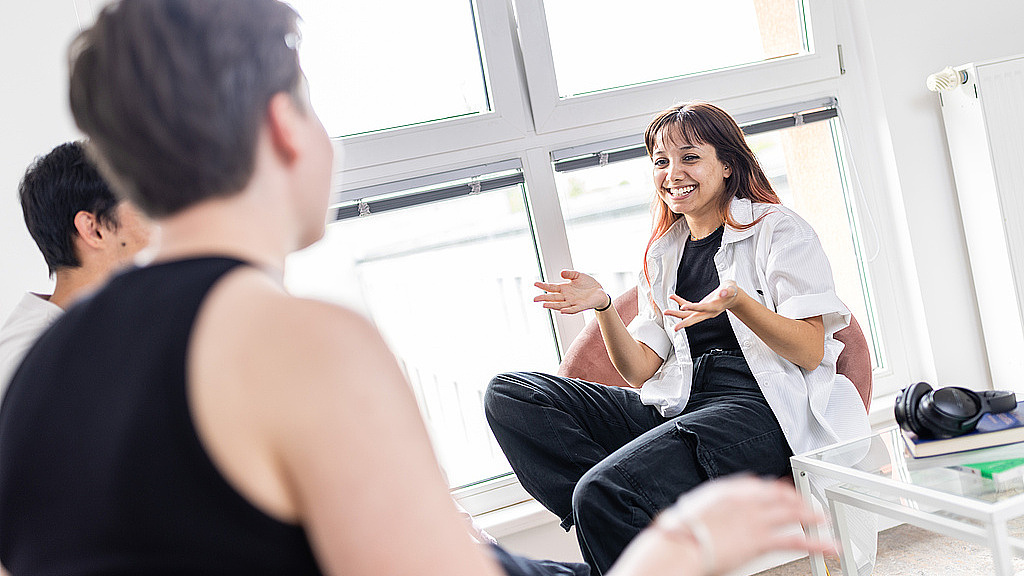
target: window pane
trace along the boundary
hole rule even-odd
[[[634,0],[627,2],[612,0],[549,0],[544,3],[559,95],[565,97],[758,62],[770,59],[806,53],[802,4],[799,0]]]
[[[304,71],[309,79],[312,102],[330,135],[337,137],[490,111],[472,0],[392,0],[385,2],[338,2],[318,0],[287,0],[301,15],[302,41],[300,51]]]
[[[361,311],[372,319],[395,354],[411,383],[440,460],[454,488],[511,471],[491,434],[483,416],[482,397],[487,383],[497,372],[515,370],[554,370],[558,362],[552,326],[546,311],[531,301],[536,291],[531,284],[540,279],[539,263],[525,205],[523,186],[515,186],[423,205],[344,220],[329,225],[325,240],[289,259],[286,281],[292,293],[339,302]]]
[[[784,205],[794,209],[811,224],[817,233],[830,260],[838,294],[858,319],[872,348],[876,369],[884,365],[884,358],[879,344],[864,257],[860,250],[859,237],[846,194],[846,187],[835,143],[838,125],[832,120],[749,136],[748,141]],[[574,267],[582,271],[594,274],[612,294],[621,293],[636,283],[642,268],[642,258],[650,233],[650,213],[648,208],[653,192],[650,159],[642,158],[559,174],[557,180]]]
[[[653,191],[650,160],[646,157],[614,163],[605,166],[555,174],[574,268],[594,276],[611,295],[616,296],[636,285],[651,227],[650,207]],[[593,311],[584,312],[589,321]]]
[[[848,184],[843,175],[843,166],[838,159],[839,124],[836,119],[750,136],[748,140],[784,204],[794,209],[813,226],[830,261],[838,295],[862,325],[872,353],[875,369],[884,366],[884,359],[879,341],[866,264],[850,200],[847,196]]]

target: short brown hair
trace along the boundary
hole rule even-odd
[[[296,48],[298,40],[297,15],[290,7],[275,0],[121,0],[104,7],[95,24],[75,38],[69,51],[71,75],[70,88],[71,109],[78,125],[91,139],[90,143],[105,177],[146,213],[154,217],[168,216],[206,198],[228,196],[246,187],[253,172],[256,139],[271,97],[283,91],[297,96],[304,85]]]

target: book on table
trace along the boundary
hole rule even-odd
[[[1010,444],[1024,441],[1024,401],[1020,401],[1015,409],[1009,412],[984,414],[979,421],[975,430],[964,435],[943,439],[921,439],[914,433],[901,428],[902,434],[910,454],[915,457],[927,457]]]
[[[970,463],[952,466],[953,469],[992,480],[999,489],[1014,487],[1024,487],[1024,458],[1012,458],[1000,460]]]

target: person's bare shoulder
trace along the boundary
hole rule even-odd
[[[245,373],[247,377],[271,385],[276,382],[286,382],[293,393],[297,386],[335,385],[351,380],[368,365],[380,368],[380,363],[394,364],[394,360],[376,329],[365,317],[353,311],[331,303],[294,297],[286,292],[273,279],[254,269],[239,271],[224,279],[210,295],[203,311],[203,319],[215,339],[211,342],[224,362],[234,364],[223,368]]]
[[[202,437],[229,480],[257,505],[281,518],[303,523],[326,568],[349,574],[445,574],[450,576],[495,575],[495,566],[473,547],[448,495],[412,393],[396,361],[371,323],[356,312],[331,304],[292,297],[275,284],[249,270],[230,275],[211,293],[196,329],[190,368],[195,372],[193,405]],[[403,541],[403,555],[366,547],[366,542]]]
[[[383,397],[416,410],[396,361],[371,323],[357,313],[332,304],[292,297],[269,277],[255,269],[240,269],[223,278],[208,295],[198,316],[189,347],[189,396],[196,428],[214,460],[236,488],[269,513],[289,521],[302,517],[298,496],[288,482],[301,450],[315,460],[317,453],[330,449],[323,444],[328,437],[337,447],[358,436],[358,430],[377,430],[387,423],[374,406]]]

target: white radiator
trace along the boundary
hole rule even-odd
[[[981,63],[964,65],[947,71],[946,77],[929,77],[929,88],[938,91],[952,163],[994,388],[1024,392],[1024,55]],[[949,302],[950,307],[967,303]]]

